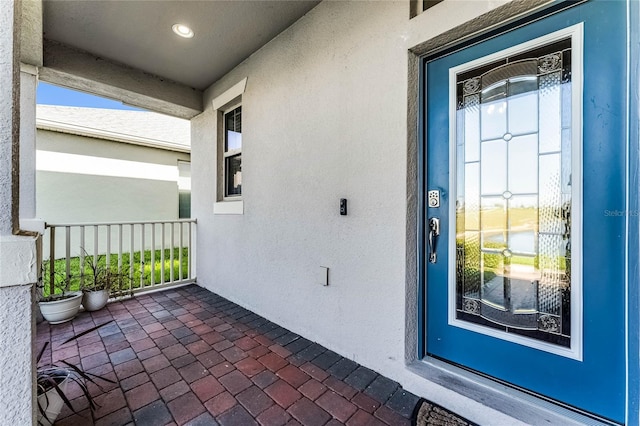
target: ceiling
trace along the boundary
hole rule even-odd
[[[91,53],[98,56],[201,90],[208,87],[318,4],[320,0],[227,0],[192,1],[180,0],[163,1],[113,0],[44,0],[44,37]],[[173,33],[171,28],[174,23],[186,24],[194,30],[195,36],[190,39],[180,38]]]

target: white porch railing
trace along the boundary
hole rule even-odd
[[[112,270],[128,276],[128,292],[133,293],[158,288],[195,282],[195,249],[196,219],[180,219],[180,220],[85,223],[47,224],[43,240],[43,273],[44,295],[56,293],[56,283],[66,280],[71,280],[71,290],[78,290],[84,283],[85,274],[90,273],[91,263],[94,267],[100,263]]]

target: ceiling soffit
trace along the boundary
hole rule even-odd
[[[156,1],[44,0],[44,37],[120,64],[200,90],[204,90],[314,7],[320,1]],[[182,23],[192,28],[196,36],[188,40],[177,36],[170,29],[176,23]]]

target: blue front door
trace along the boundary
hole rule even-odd
[[[591,0],[444,56],[425,59],[426,190],[433,191],[433,204],[427,203],[425,224],[429,254],[426,258],[426,355],[436,357],[605,418],[623,423],[625,414],[625,204],[626,6],[624,2]]]

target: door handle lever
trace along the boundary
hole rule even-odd
[[[440,222],[439,218],[433,217],[429,219],[429,233],[428,237],[429,251],[429,263],[437,263],[437,240],[440,234]]]

